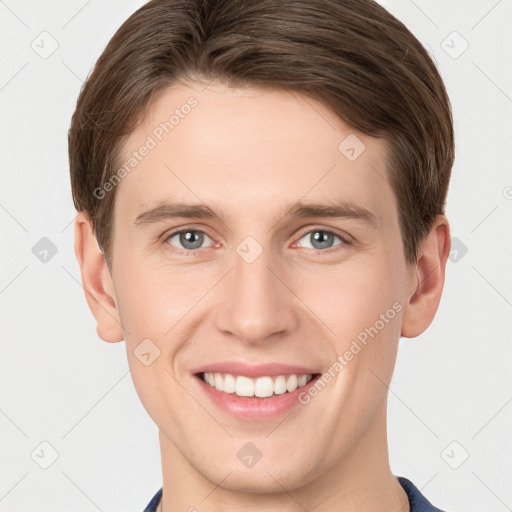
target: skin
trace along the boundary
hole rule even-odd
[[[386,177],[386,143],[355,131],[322,104],[294,92],[251,88],[233,89],[216,82],[207,87],[192,82],[175,85],[156,97],[145,120],[126,140],[122,156],[127,157],[144,143],[151,131],[194,95],[199,104],[116,186],[112,275],[96,242],[87,215],[78,214],[75,224],[75,247],[88,303],[96,319],[98,336],[109,343],[125,340],[132,377],[143,405],[159,427],[163,474],[163,511],[169,512],[194,508],[202,512],[233,511],[409,511],[408,498],[390,469],[386,431],[387,396],[400,337],[412,338],[422,333],[433,321],[441,296],[450,241],[448,220],[440,215],[420,247],[416,265],[405,263],[396,199]],[[306,405],[297,406],[283,419],[250,422],[235,419],[216,407],[202,392],[190,370],[207,363],[233,359],[255,364],[275,361],[327,370],[365,327],[371,326],[398,301],[402,310]],[[327,204],[349,199],[373,213],[375,225],[358,218],[288,217],[285,212],[299,201]],[[170,218],[136,226],[136,216],[165,201],[206,204],[220,213],[220,218]],[[351,162],[337,148],[348,134],[355,134],[367,147],[357,159]],[[169,237],[172,229],[196,229],[206,234],[201,248],[193,252],[179,236]],[[250,234],[264,250],[256,260],[249,264],[235,251],[238,245]],[[133,352],[148,337],[161,353],[149,366],[143,365]],[[262,458],[250,469],[240,462],[236,453],[249,441],[260,450]],[[334,235],[329,252],[312,239],[318,229],[346,237],[346,242]]]

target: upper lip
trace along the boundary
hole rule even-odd
[[[204,365],[191,371],[193,374],[206,373],[204,372],[215,373],[225,373],[233,375],[238,375],[255,378],[265,376],[269,376],[288,375],[292,374],[301,375],[309,374],[313,375],[319,372],[317,369],[294,365],[278,363],[270,363],[255,365],[251,365],[246,363],[234,361],[225,361]]]

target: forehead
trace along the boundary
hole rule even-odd
[[[172,198],[211,202],[237,214],[254,215],[254,208],[265,206],[265,211],[271,214],[272,205],[292,204],[302,198],[318,200],[332,198],[356,199],[381,217],[396,207],[394,196],[388,182],[386,166],[387,147],[384,140],[370,137],[360,133],[344,122],[323,104],[296,92],[261,88],[230,88],[216,82],[207,87],[191,83],[175,85],[159,94],[150,106],[144,122],[127,139],[122,150],[120,164],[128,170],[118,186],[116,199],[126,214],[135,215],[141,209]]]

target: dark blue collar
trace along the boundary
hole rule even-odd
[[[158,491],[151,500],[143,512],[155,512],[158,505],[160,501],[162,494],[163,488],[161,488]]]
[[[404,477],[400,476],[396,477],[406,492],[408,496],[410,505],[410,512],[444,512],[432,505],[420,491],[411,481]]]

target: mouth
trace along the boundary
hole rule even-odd
[[[208,372],[198,372],[195,376],[214,389],[224,394],[233,395],[242,398],[255,398],[262,399],[280,395],[289,394],[301,389],[314,379],[320,377],[319,373],[271,375],[254,378],[242,375],[237,375],[228,373]]]
[[[283,373],[281,369],[279,375],[266,375],[262,374],[252,377],[231,373],[209,371],[205,372],[197,372],[193,374],[194,379],[204,397],[218,410],[242,422],[256,422],[270,420],[282,417],[294,408],[298,408],[300,404],[304,404],[301,400],[302,395],[308,393],[308,388],[314,385],[321,376],[321,373]],[[312,410],[305,406],[301,405],[302,409]]]

